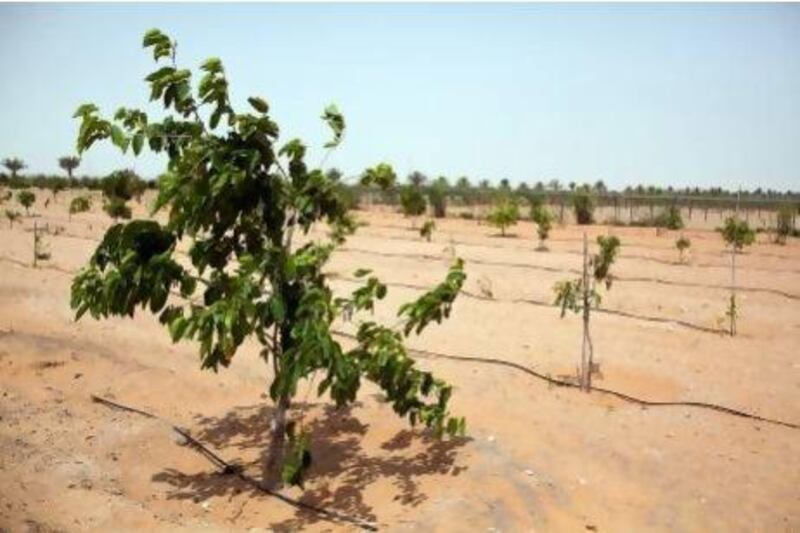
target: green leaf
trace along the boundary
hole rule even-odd
[[[264,114],[268,113],[269,107],[267,103],[264,99],[258,97],[249,97],[248,101],[253,108],[257,111]]]
[[[122,129],[116,125],[111,125],[111,136],[113,144],[120,148],[123,152],[127,151],[129,140]]]

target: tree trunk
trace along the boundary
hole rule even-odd
[[[277,403],[274,415],[270,423],[270,439],[267,459],[265,467],[265,486],[270,489],[278,489],[282,487],[281,470],[285,458],[287,414],[290,405],[290,401],[288,397],[282,397]]]

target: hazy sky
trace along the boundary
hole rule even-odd
[[[343,110],[349,127],[344,145],[328,162],[351,175],[379,161],[391,162],[402,176],[414,168],[429,174],[492,180],[585,182],[603,179],[613,187],[635,184],[800,188],[800,5],[677,5],[369,4],[115,5],[0,5],[0,157],[21,156],[33,172],[58,172],[56,157],[73,152],[77,123],[70,117],[78,104],[93,100],[109,116],[120,105],[150,109],[143,77],[153,69],[152,57],[140,48],[143,32],[157,26],[179,41],[179,63],[195,68],[204,57],[219,56],[225,65],[236,104],[255,94],[268,99],[285,139],[298,136],[318,148],[329,134],[319,117],[325,105],[334,101]],[[128,165],[149,178],[157,175],[164,162],[154,158],[124,158],[105,147],[87,152],[79,173],[99,174]],[[310,162],[317,163],[320,151],[313,150]]]

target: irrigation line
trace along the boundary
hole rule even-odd
[[[259,491],[276,498],[289,505],[301,510],[312,512],[329,521],[355,525],[365,530],[372,531],[377,531],[377,527],[374,523],[355,517],[348,516],[334,511],[298,500],[285,495],[278,491],[270,489],[264,486],[255,479],[245,474],[241,466],[227,462],[217,454],[195,438],[187,431],[175,425],[163,418],[152,413],[91,394],[92,401],[113,409],[125,411],[162,422],[170,426],[172,430],[179,434],[193,449],[202,455],[218,469],[222,475],[235,475],[240,479]]]
[[[549,267],[525,263],[516,263],[469,258],[465,260],[470,263],[513,268],[562,273],[580,274],[579,269]],[[614,276],[614,282],[632,282],[653,283],[678,286],[694,287],[729,290],[731,286],[719,284],[709,284],[670,280],[663,280],[659,278]],[[442,261],[444,257],[427,254],[385,252],[345,246],[337,249],[337,251],[345,251],[390,257],[415,258],[427,260]],[[777,289],[762,287],[737,287],[737,290],[749,292],[772,294],[795,300],[800,300],[800,295],[791,293]]]
[[[592,386],[591,391],[613,396],[625,401],[637,404],[643,407],[692,407],[714,411],[782,426],[794,429],[800,429],[800,424],[791,423],[754,414],[721,405],[703,402],[691,401],[656,401],[641,399],[615,390]],[[428,358],[480,363],[511,368],[522,372],[555,386],[578,389],[581,387],[577,384],[554,378],[517,363],[501,359],[487,357],[467,356],[448,354],[415,348],[408,348],[408,351],[417,355]],[[331,330],[335,335],[349,339],[358,340],[355,335],[340,330]]]
[[[592,311],[596,312],[649,322],[672,324],[698,331],[715,334],[724,334],[727,330],[704,326],[678,319],[641,315],[619,310],[598,307]],[[478,294],[462,289],[460,295],[473,299],[483,301],[501,303],[524,304],[550,308],[559,306],[551,302],[529,298],[499,299]],[[400,282],[384,282],[385,285],[424,291],[431,290],[427,286],[416,284]],[[331,278],[356,283],[362,281],[357,278],[349,277],[332,273]]]

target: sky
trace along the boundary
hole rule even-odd
[[[120,106],[137,107],[158,114],[143,78],[155,68],[150,54],[140,48],[143,32],[156,26],[178,41],[178,64],[194,70],[205,57],[219,56],[225,65],[235,107],[246,111],[246,97],[257,94],[267,99],[285,141],[298,136],[310,146],[309,163],[318,164],[329,132],[319,117],[327,104],[336,103],[348,121],[345,142],[326,162],[352,176],[379,162],[390,162],[402,177],[415,168],[431,176],[466,177],[477,180],[592,182],[602,179],[612,188],[636,185],[800,189],[800,4],[426,4],[0,4],[0,158],[15,156],[26,160],[29,172],[58,173],[57,157],[74,153],[78,122],[70,117],[79,103],[95,102],[108,117]],[[145,177],[157,177],[166,162],[156,156],[124,157],[108,145],[85,152],[78,174],[102,175],[119,168],[132,168]]]

